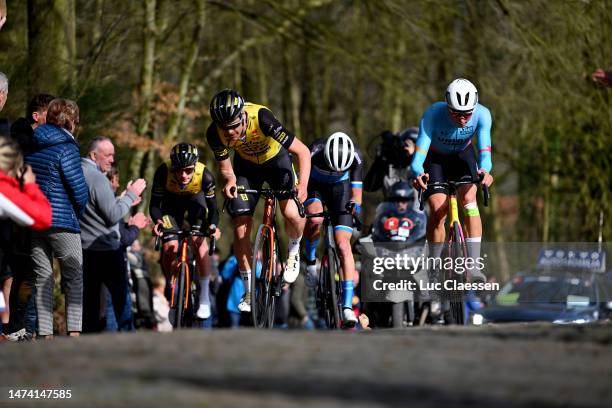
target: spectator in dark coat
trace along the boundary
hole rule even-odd
[[[8,260],[8,266],[14,278],[11,289],[10,300],[10,325],[7,330],[17,331],[25,326],[26,332],[20,339],[31,339],[35,333],[36,319],[35,286],[36,280],[31,253],[31,229],[14,225],[10,232],[10,240],[12,244],[12,255]],[[46,123],[46,117],[49,103],[56,97],[48,94],[37,94],[28,104],[25,117],[17,119],[10,127],[10,136],[19,146],[24,155],[34,152],[34,129]]]
[[[120,249],[124,256],[125,276],[130,278],[129,274],[127,250],[137,239],[141,229],[148,227],[152,221],[141,212],[138,212],[127,220],[123,219],[119,221],[120,243]],[[119,331],[120,328],[118,322],[128,322],[125,326],[125,330],[129,331],[134,329],[134,317],[132,311],[133,307],[132,300],[131,291],[127,291],[126,302],[124,306],[122,314],[119,319],[116,319],[112,299],[106,287],[104,285],[102,298],[106,297],[106,331]],[[119,175],[119,169],[115,163],[113,163],[110,170],[105,173],[111,184],[112,191],[116,194],[120,184]]]
[[[54,99],[49,105],[47,115],[47,124],[37,127],[34,131],[34,151],[26,156],[26,162],[31,165],[40,188],[50,201],[52,209],[52,225],[49,230],[34,233],[32,239],[32,258],[36,275],[38,330],[40,336],[53,336],[53,292],[54,282],[51,258],[55,255],[59,260],[62,277],[62,286],[65,294],[67,330],[70,336],[79,335],[82,329],[83,278],[82,263],[82,251],[80,234],[79,217],[88,202],[88,190],[80,163],[79,147],[73,135],[79,120],[78,106],[73,101],[62,99]]]

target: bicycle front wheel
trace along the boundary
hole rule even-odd
[[[465,325],[465,309],[464,294],[462,290],[448,290],[447,294],[450,307],[448,315],[447,323],[452,324]],[[467,249],[458,223],[454,223],[452,230],[452,240],[450,244],[450,255],[453,260],[453,265],[457,264],[456,259],[467,257]],[[459,273],[452,269],[449,279],[451,279],[458,283],[465,283],[465,272]]]
[[[253,249],[252,263],[251,290],[251,310],[254,328],[272,328],[274,321],[274,288],[273,281],[275,273],[274,244],[272,228],[266,225],[261,225],[258,231]]]
[[[333,330],[341,328],[340,311],[340,306],[338,300],[338,286],[335,277],[338,270],[334,249],[330,249],[324,257],[322,261],[319,282],[319,302],[328,328]]]
[[[187,270],[188,266],[184,263],[180,263],[178,270],[178,274],[176,280],[176,284],[174,290],[174,294],[173,298],[175,301],[175,311],[174,309],[175,317],[174,321],[175,323],[175,329],[179,329],[184,327],[185,306],[186,296],[186,288]]]

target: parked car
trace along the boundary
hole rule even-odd
[[[521,272],[517,274],[507,283],[493,299],[492,303],[478,312],[478,316],[475,321],[502,323],[507,322],[547,321],[560,324],[569,323],[590,323],[598,320],[607,313],[610,306],[608,299],[603,299],[598,277],[600,273],[589,271],[556,271],[535,269],[529,272]]]

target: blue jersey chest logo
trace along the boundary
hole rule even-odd
[[[465,126],[464,128],[442,129],[439,130],[436,140],[444,145],[451,147],[460,145],[464,145],[466,141],[472,137],[475,131],[475,126]]]

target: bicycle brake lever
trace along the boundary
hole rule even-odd
[[[216,240],[214,236],[214,235],[209,237],[210,242],[209,243],[209,248],[208,255],[211,256],[213,255],[215,250],[216,244]]]

